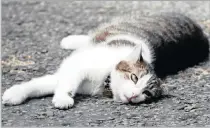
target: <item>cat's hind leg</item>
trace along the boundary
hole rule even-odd
[[[75,50],[82,47],[85,47],[91,44],[90,41],[90,36],[86,35],[72,35],[68,36],[62,39],[60,43],[61,48],[64,49],[70,49]]]
[[[8,105],[15,105],[23,103],[27,98],[38,97],[47,95],[52,94],[53,94],[55,89],[57,85],[57,79],[56,75],[47,75],[37,78],[33,78],[32,80],[21,84],[15,85],[11,87],[5,91],[2,97],[2,103]]]

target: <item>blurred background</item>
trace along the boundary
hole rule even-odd
[[[54,73],[63,58],[70,54],[71,51],[60,49],[59,43],[63,37],[73,34],[87,34],[88,31],[96,27],[101,23],[108,21],[113,17],[128,13],[137,12],[140,14],[146,14],[171,11],[181,12],[195,20],[200,24],[209,37],[210,29],[210,1],[167,1],[163,2],[157,1],[103,1],[78,1],[70,2],[63,0],[58,1],[42,0],[31,1],[27,0],[2,0],[2,24],[1,57],[2,79],[2,93],[9,87],[15,84],[29,80],[34,77],[38,77],[47,74]],[[51,102],[52,97],[30,100],[24,104],[17,106],[6,107],[2,105],[2,125],[5,126],[93,126],[187,126],[191,125],[196,126],[205,126],[210,125],[210,92],[210,63],[208,62],[201,65],[190,68],[185,71],[173,76],[169,76],[164,83],[171,87],[171,91],[169,92],[171,96],[149,104],[133,105],[121,105],[114,103],[111,99],[104,97],[96,97],[78,96],[78,103],[76,103],[75,108],[65,111],[58,110],[53,108]]]

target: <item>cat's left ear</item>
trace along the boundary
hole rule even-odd
[[[141,45],[137,45],[131,53],[127,56],[126,60],[129,61],[135,62],[139,61],[143,61],[142,50],[142,49]]]

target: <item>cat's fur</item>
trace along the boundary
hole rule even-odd
[[[135,15],[118,18],[115,19],[109,23],[103,24],[88,35],[80,35],[68,36],[61,41],[61,47],[65,49],[76,49],[73,53],[63,61],[60,67],[54,75],[47,75],[39,78],[35,78],[28,82],[13,86],[6,91],[3,96],[3,103],[13,105],[22,103],[27,97],[36,97],[51,94],[55,94],[52,101],[55,107],[64,109],[73,106],[74,102],[73,96],[77,93],[94,95],[103,93],[104,87],[103,83],[109,74],[111,77],[110,87],[112,91],[114,100],[126,103],[130,102],[134,103],[138,103],[152,97],[160,96],[162,89],[159,78],[163,78],[168,75],[176,73],[181,70],[199,63],[208,58],[209,52],[209,43],[207,38],[198,25],[193,21],[184,15],[176,13],[165,13],[147,16],[141,16]]]

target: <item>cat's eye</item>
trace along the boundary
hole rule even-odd
[[[151,92],[148,90],[146,90],[141,93],[144,94],[149,98],[151,98],[153,96]]]
[[[138,81],[138,77],[134,74],[132,72],[131,76],[131,80],[136,84]]]

